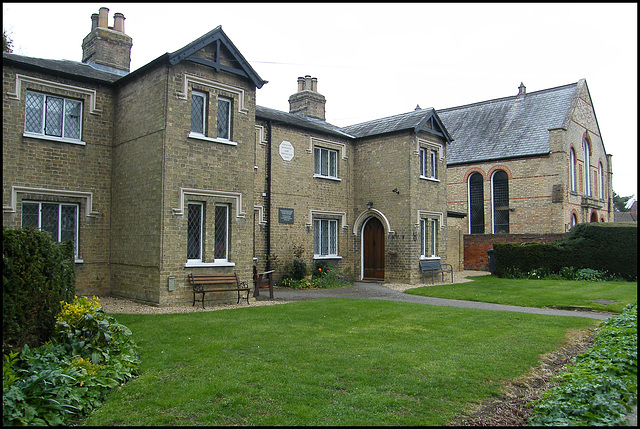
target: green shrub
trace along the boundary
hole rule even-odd
[[[637,403],[637,303],[627,306],[621,314],[602,323],[597,331],[592,348],[573,359],[567,370],[556,377],[559,384],[546,392],[535,402],[532,416],[529,421],[529,425],[561,425],[565,426],[626,425],[625,416],[631,411],[632,405]]]
[[[90,300],[80,298],[69,304],[65,304],[57,319],[56,332],[51,341],[34,349],[25,344],[20,353],[11,352],[3,358],[3,425],[60,425],[69,423],[73,418],[86,414],[99,405],[108,391],[136,375],[139,359],[136,353],[137,348],[128,329],[103,312],[97,298]]]
[[[55,319],[61,307],[60,301],[68,302],[73,299],[75,291],[75,268],[72,242],[58,243],[53,241],[49,233],[38,231],[32,228],[16,229],[3,228],[3,352],[12,349],[18,349],[24,345],[37,346],[50,339],[54,332]]]

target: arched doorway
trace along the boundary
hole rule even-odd
[[[597,215],[594,211],[591,215],[590,222],[593,223],[597,223],[598,221]]]
[[[380,220],[375,217],[371,217],[366,222],[362,229],[363,242],[363,246],[362,250],[363,254],[363,280],[384,280],[385,274],[385,239],[384,228]]]

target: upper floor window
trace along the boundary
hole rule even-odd
[[[570,153],[570,189],[572,192],[576,192],[576,156],[574,148],[571,148]]]
[[[437,256],[437,232],[438,228],[436,219],[421,219],[420,223],[421,233],[421,257],[433,257]]]
[[[590,150],[588,141],[585,138],[584,143],[584,177],[585,187],[584,191],[586,196],[591,196],[590,168]]]
[[[338,178],[338,151],[336,150],[319,147],[314,147],[314,174],[322,177]]]
[[[25,133],[71,140],[80,141],[81,135],[82,111],[82,101],[75,100],[28,91],[25,98]]]
[[[192,91],[191,108],[191,132],[203,135],[205,135],[206,126],[207,108],[207,95],[204,93]]]
[[[218,99],[217,120],[217,137],[222,139],[231,140],[231,100],[219,97]]]
[[[485,230],[484,209],[484,201],[483,178],[480,173],[475,172],[469,176],[469,210],[470,234],[484,234]]]
[[[314,257],[321,257],[338,256],[338,221],[333,219],[314,219],[313,223],[314,227]]]
[[[599,183],[598,181],[599,187],[599,195],[600,199],[604,199],[605,198],[604,191],[604,173],[602,163],[599,163],[598,167],[598,171]]]
[[[506,172],[502,170],[499,170],[494,173],[492,178],[493,186],[493,234],[504,233],[509,233],[509,191],[508,176]]]
[[[424,148],[420,148],[420,177],[430,178],[437,179],[437,151],[435,150]]]
[[[22,206],[22,214],[21,223],[23,227],[30,227],[51,233],[53,241],[58,242],[62,242],[71,241],[74,246],[74,254],[76,261],[78,258],[78,204],[73,204],[42,202],[31,202],[23,201]]]

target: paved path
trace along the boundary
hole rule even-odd
[[[603,320],[615,315],[615,313],[588,311],[557,310],[545,308],[536,308],[468,301],[418,296],[411,295],[388,288],[381,283],[367,282],[357,282],[352,286],[335,289],[303,289],[297,290],[279,287],[274,287],[274,295],[276,300],[303,300],[329,298],[376,299],[418,303],[430,305],[503,311],[519,312],[532,314],[553,315],[589,318]],[[268,294],[260,294],[259,300],[268,299]]]

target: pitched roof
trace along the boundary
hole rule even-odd
[[[70,77],[75,79],[95,81],[103,83],[113,83],[122,77],[122,75],[98,69],[91,65],[79,62],[67,60],[54,60],[29,57],[8,53],[3,53],[3,63],[12,63],[19,66],[36,71],[59,75],[63,77]]]
[[[406,130],[412,130],[413,132],[424,131],[431,132],[443,136],[449,142],[453,140],[439,117],[437,112],[432,108],[423,109],[417,108],[413,112],[405,113],[378,119],[348,126],[340,128],[342,131],[359,138]],[[431,130],[425,126],[430,123]]]
[[[550,153],[549,130],[562,127],[576,93],[578,84],[574,83],[569,85],[528,93],[524,95],[507,97],[456,107],[438,110],[439,116],[455,140],[447,149],[447,165],[547,154]]]
[[[317,131],[344,138],[353,138],[353,136],[341,131],[341,129],[320,119],[310,117],[299,114],[293,114],[257,105],[256,108],[256,118],[260,118],[270,120],[277,123],[281,123],[305,129]]]

